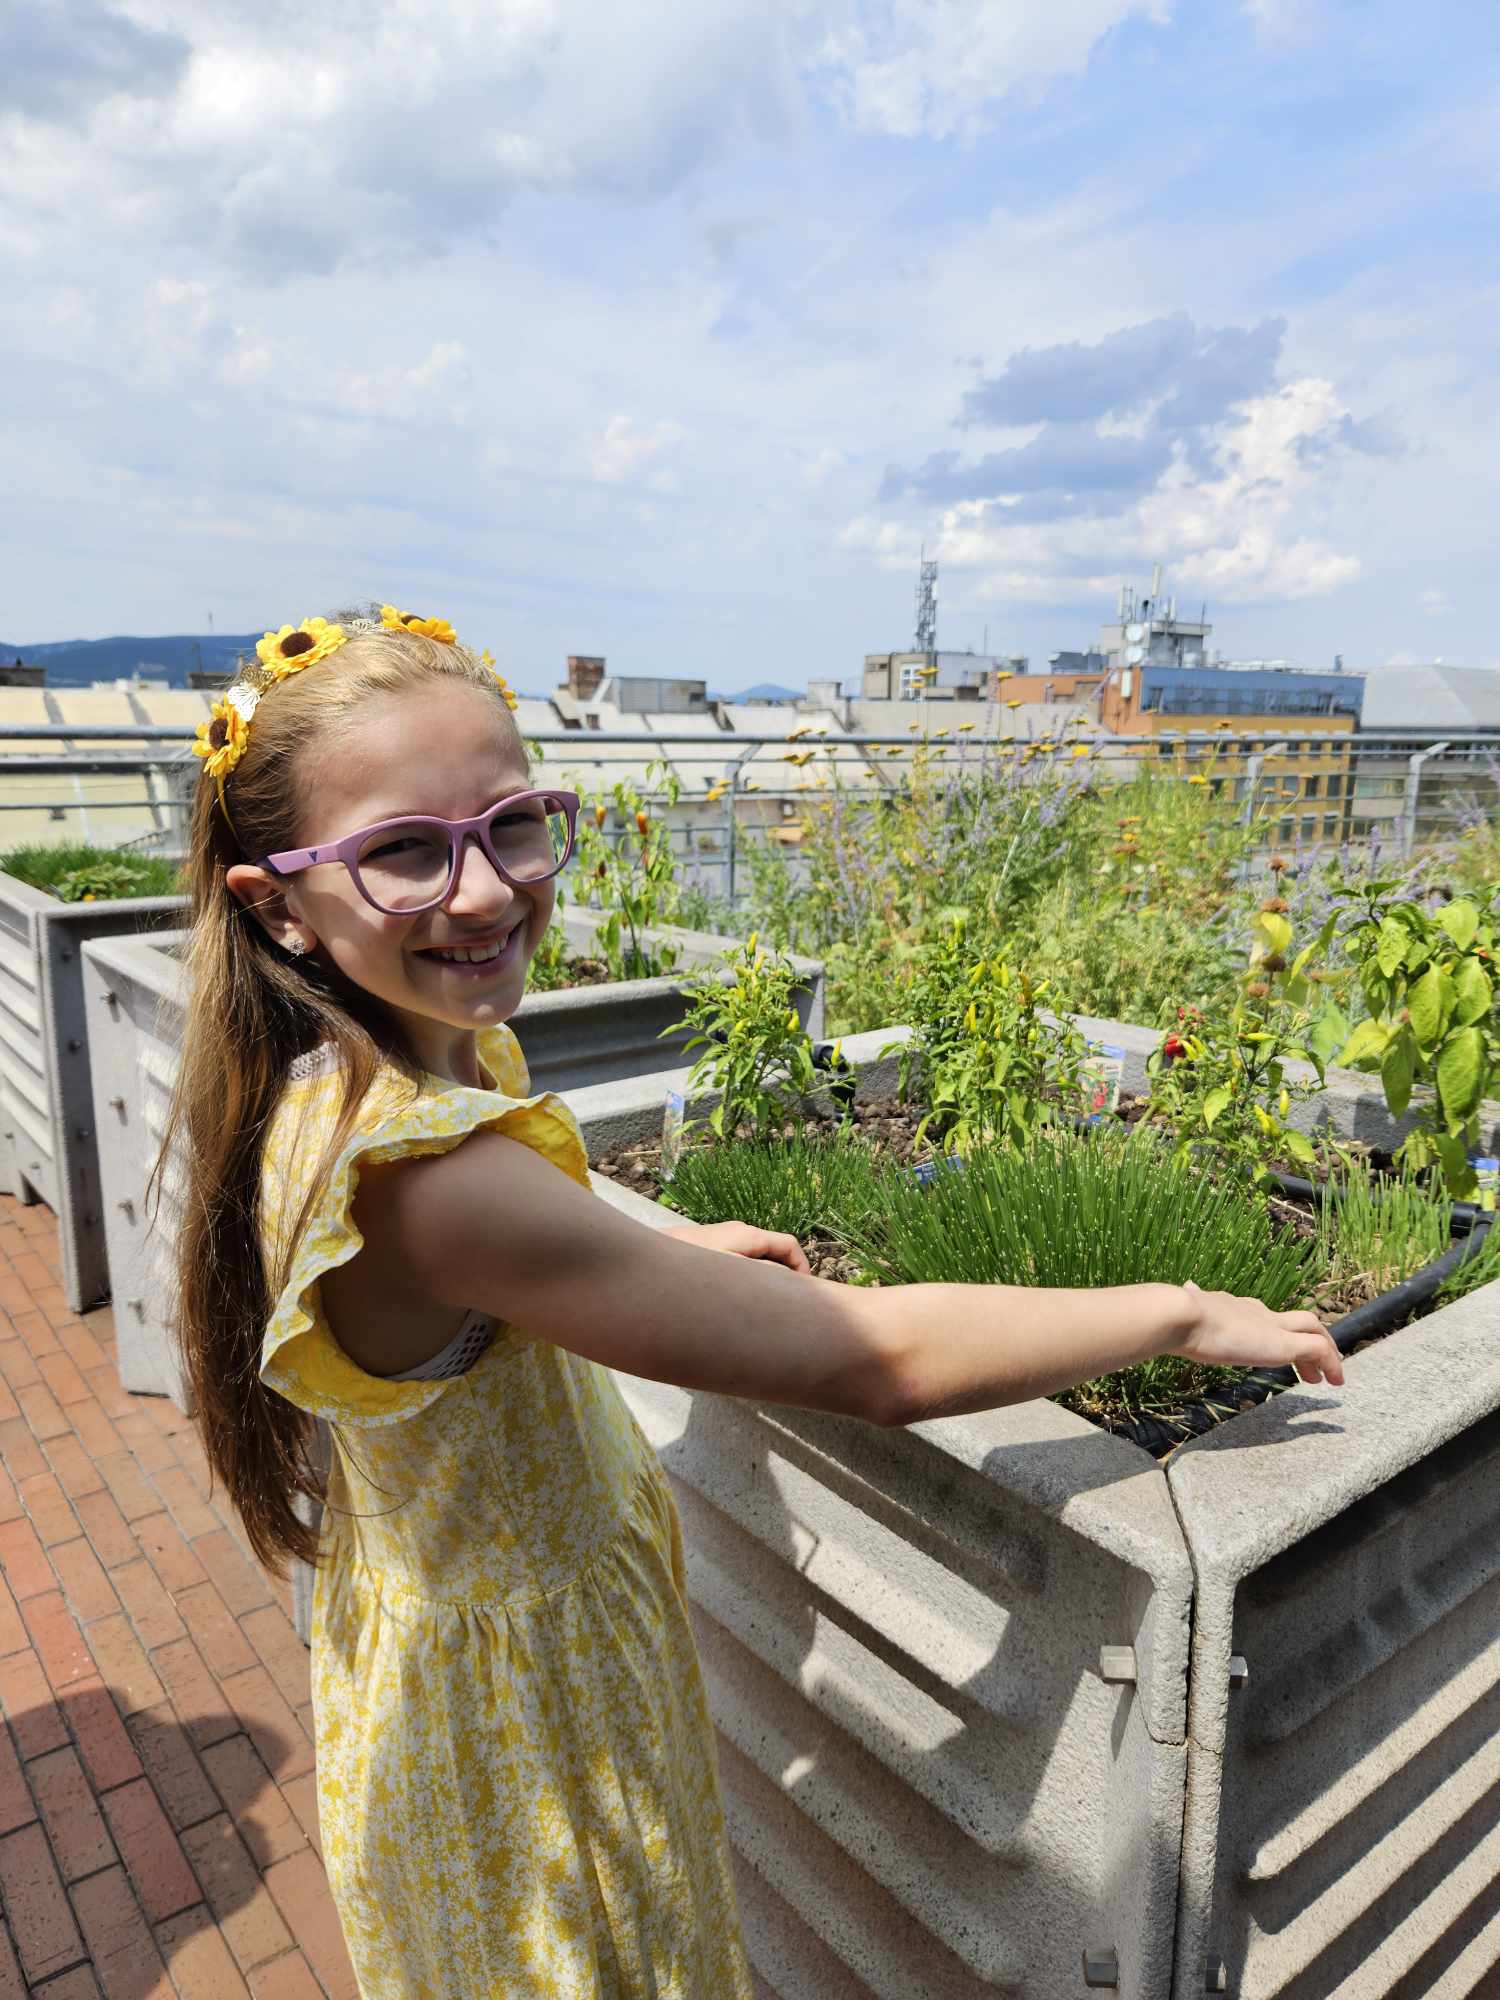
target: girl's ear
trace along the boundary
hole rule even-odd
[[[226,886],[238,902],[249,911],[274,942],[297,955],[311,949],[317,941],[295,919],[288,905],[283,886],[269,871],[249,863],[236,863],[225,872]]]

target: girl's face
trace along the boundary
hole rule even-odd
[[[408,916],[383,914],[364,900],[342,863],[314,865],[282,882],[247,863],[228,870],[228,886],[245,903],[284,896],[288,922],[276,923],[277,901],[266,906],[270,932],[284,944],[293,931],[391,1010],[421,1066],[436,1074],[477,1083],[473,1034],[508,1019],[522,999],[527,968],[554,912],[555,882],[513,888],[501,879],[476,843],[467,843],[458,879],[446,904]],[[436,683],[414,694],[381,698],[314,759],[296,843],[313,847],[392,817],[429,814],[452,820],[472,816],[532,783],[516,739],[486,694],[460,683]],[[499,955],[477,964],[444,960],[440,951],[496,945]]]

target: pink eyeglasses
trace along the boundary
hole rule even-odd
[[[547,789],[511,794],[474,818],[452,821],[434,817],[404,817],[363,828],[327,845],[266,855],[257,863],[281,878],[330,861],[344,864],[362,897],[381,913],[410,915],[444,904],[456,887],[466,843],[473,838],[507,886],[523,889],[553,878],[565,866],[573,849],[579,800],[575,792]]]

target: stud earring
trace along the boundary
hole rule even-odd
[[[300,957],[306,953],[309,947],[301,935],[294,933],[287,943],[285,948],[295,957]]]

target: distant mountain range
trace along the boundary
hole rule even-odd
[[[185,686],[188,672],[199,668],[216,673],[231,671],[240,655],[251,655],[262,631],[240,634],[195,634],[144,637],[122,636],[89,641],[75,640],[19,646],[0,640],[0,665],[8,665],[19,658],[24,664],[45,666],[48,687],[86,686],[94,681],[128,677],[139,671],[146,677],[165,678],[174,685]],[[795,701],[803,691],[767,682],[733,694],[709,697],[737,702]]]
[[[138,670],[148,677],[164,677],[174,684],[185,685],[187,673],[200,667],[209,672],[224,672],[233,668],[239,655],[252,652],[263,632],[243,634],[174,635],[145,637],[119,636],[90,641],[76,640],[21,646],[0,641],[0,664],[7,665],[19,658],[27,665],[44,665],[49,686],[75,686],[132,675]]]

